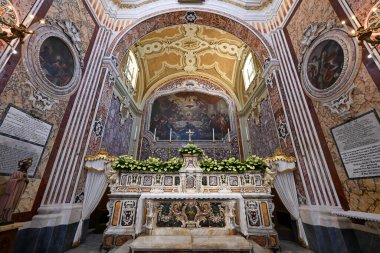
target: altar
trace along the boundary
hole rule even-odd
[[[229,251],[233,249],[225,243],[227,237],[239,243],[240,247],[242,252],[250,252],[252,245],[248,242],[253,241],[267,248],[277,248],[279,243],[277,233],[272,222],[272,213],[274,209],[271,192],[271,177],[259,171],[251,171],[243,173],[205,173],[199,168],[197,156],[184,156],[183,167],[176,173],[157,173],[134,171],[116,173],[109,170],[110,188],[109,201],[107,206],[109,213],[109,221],[103,237],[103,248],[109,249],[120,246],[127,242],[136,251],[151,251],[168,248],[179,250],[194,251],[202,250],[203,243],[213,246],[215,250],[222,250]],[[182,240],[181,245],[177,245]],[[150,249],[147,245],[151,245]]]

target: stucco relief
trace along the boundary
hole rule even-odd
[[[304,31],[309,24],[316,22],[324,22],[328,20],[334,19],[337,23],[341,23],[340,22],[335,13],[332,7],[329,3],[329,0],[310,0],[306,1],[302,1],[298,9],[286,28],[289,33],[296,55],[299,56],[301,52],[300,51],[301,43]]]
[[[71,20],[79,30],[81,34],[81,51],[86,52],[90,42],[93,33],[95,28],[95,25],[83,2],[80,0],[55,0],[53,3],[46,16],[51,17],[56,20]]]
[[[367,71],[364,65],[360,63],[358,74],[353,81],[356,87],[352,93],[352,100],[353,102],[349,111],[346,115],[342,116],[333,113],[321,103],[315,101],[311,102],[314,107],[330,152],[332,156],[339,178],[343,186],[345,194],[351,210],[367,212],[380,213],[380,205],[378,205],[380,198],[378,192],[379,178],[371,179],[348,180],[336,147],[329,130],[332,127],[345,122],[348,118],[357,116],[374,108],[379,112],[380,110],[380,94],[376,86]],[[300,44],[303,32],[308,25],[313,22],[324,22],[325,20],[334,19],[339,22],[337,16],[328,0],[312,0],[308,1],[302,1],[298,9],[286,28],[289,34],[292,45],[297,56],[300,56]],[[361,5],[364,1],[351,1]]]

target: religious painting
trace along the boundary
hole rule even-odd
[[[71,53],[69,48],[60,38],[52,36],[53,37],[49,37],[42,43],[39,54],[40,65],[43,72],[46,78],[52,83],[57,86],[62,87],[67,85],[71,80],[74,74],[74,59]]]
[[[336,82],[342,72],[344,61],[344,55],[342,47],[334,40],[325,40],[316,46],[311,53],[309,59],[307,63],[307,75],[311,83],[315,88],[323,90],[328,88]]]
[[[190,130],[195,133],[191,136],[192,140],[222,140],[227,134],[230,129],[230,125],[228,105],[224,99],[220,97],[198,92],[181,92],[157,98],[153,103],[151,116],[150,131],[155,134],[158,140],[188,140],[189,136],[187,132]]]
[[[353,89],[353,83],[360,67],[361,50],[358,45],[357,40],[347,36],[347,32],[339,26],[342,26],[334,20],[320,23],[313,23],[307,26],[300,42],[300,51],[298,68],[300,71],[302,86],[307,96],[316,101],[325,103],[330,102],[335,103],[339,97],[348,95]]]

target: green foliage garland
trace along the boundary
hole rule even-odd
[[[193,144],[187,144],[187,145],[183,147],[178,151],[182,156],[187,154],[192,155],[199,155],[197,156],[202,157],[204,155],[204,151],[200,148]]]
[[[163,161],[158,158],[154,158],[150,157],[144,161],[133,160],[133,157],[124,155],[119,157],[112,166],[116,170],[127,172],[131,172],[136,171],[143,172],[168,173],[174,173],[179,171],[182,166],[182,161],[176,157],[172,158],[167,161]]]
[[[119,157],[112,166],[115,170],[119,170],[125,172],[131,172],[135,171],[142,172],[167,173],[177,173],[181,169],[182,165],[182,160],[176,157],[172,158],[167,161],[163,161],[158,158],[154,158],[150,157],[144,161],[133,160],[133,157],[124,155]],[[200,163],[200,167],[205,173],[224,172],[242,173],[250,171],[257,171],[264,172],[268,166],[265,161],[261,158],[255,155],[247,158],[245,161],[241,161],[233,157],[223,160],[219,162],[215,159],[204,156]],[[183,154],[189,154],[186,150]],[[198,151],[195,153],[199,154],[199,149]],[[192,154],[195,154],[193,152],[189,153]],[[203,151],[199,148],[202,152],[203,155]]]
[[[267,167],[269,167],[265,161],[261,158],[255,155],[249,157],[244,161],[239,160],[234,157],[228,158],[230,159],[225,159],[219,162],[215,159],[205,156],[200,163],[200,166],[205,173],[220,172],[226,172],[243,173],[247,171],[257,171],[264,172]]]

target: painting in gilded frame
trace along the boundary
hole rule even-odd
[[[186,133],[189,129],[194,133],[192,137],[193,140],[222,140],[226,135],[230,129],[229,110],[227,102],[221,97],[198,92],[181,92],[160,97],[155,100],[152,106],[152,111],[150,121],[150,132],[156,133],[156,137],[160,140],[169,140],[171,135],[171,140],[188,140],[188,134]]]

